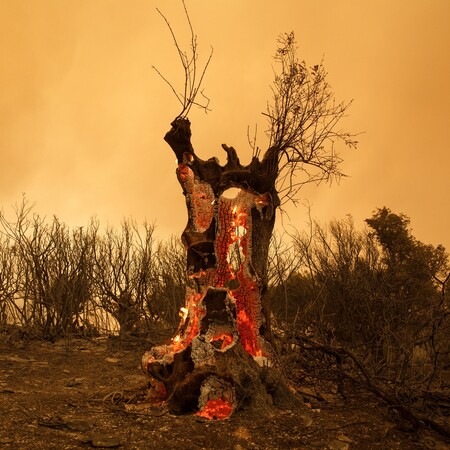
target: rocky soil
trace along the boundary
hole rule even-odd
[[[414,431],[391,416],[385,406],[370,395],[355,391],[347,394],[345,399],[337,394],[320,395],[311,387],[300,387],[305,393],[305,409],[300,411],[274,410],[263,415],[255,411],[239,411],[224,421],[208,421],[194,415],[176,416],[169,414],[163,407],[151,406],[145,401],[146,380],[140,369],[140,358],[151,343],[141,339],[98,338],[61,340],[53,343],[36,340],[25,340],[9,335],[0,335],[0,449],[78,449],[87,448],[156,449],[231,449],[235,450],[254,449],[433,449],[442,450],[449,447],[439,436],[427,431]]]

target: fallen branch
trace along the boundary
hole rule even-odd
[[[328,344],[323,344],[310,337],[302,336],[296,336],[294,340],[296,344],[301,345],[305,348],[323,352],[328,355],[335,357],[338,369],[348,379],[365,389],[371,392],[386,403],[388,407],[396,411],[416,429],[428,427],[445,437],[450,439],[450,430],[424,414],[417,413],[409,407],[394,393],[390,393],[380,384],[361,359],[351,351],[345,348]],[[344,359],[351,360],[357,376],[351,373],[350,370],[343,367],[342,363]]]

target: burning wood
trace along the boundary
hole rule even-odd
[[[225,382],[219,378],[212,376],[206,379],[205,379],[200,388],[199,405],[199,412],[195,413],[199,416],[211,419],[223,419],[228,417],[233,411],[235,403],[235,392],[233,386],[229,383]]]
[[[178,163],[177,176],[185,195],[189,221],[182,237],[187,249],[187,270],[196,287],[186,287],[185,305],[180,311],[181,320],[177,333],[168,344],[155,347],[143,355],[142,366],[150,378],[155,397],[161,397],[162,392],[171,411],[177,413],[195,411],[202,417],[221,419],[228,417],[242,402],[266,404],[272,401],[263,382],[260,366],[269,367],[272,353],[270,342],[270,326],[263,307],[263,294],[267,284],[267,253],[274,222],[274,212],[279,202],[274,186],[276,171],[276,161],[260,161],[255,157],[248,167],[242,167],[234,149],[224,146],[228,156],[227,164],[222,168],[214,158],[204,162],[196,156],[190,142],[190,122],[186,119],[177,119],[165,138],[176,154]],[[234,198],[228,198],[223,192],[232,187],[240,189]],[[253,391],[249,395],[249,382]]]

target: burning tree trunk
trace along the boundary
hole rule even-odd
[[[255,157],[248,166],[241,166],[234,148],[222,145],[227,154],[227,164],[221,167],[215,158],[204,161],[197,157],[191,143],[190,121],[185,118],[176,118],[165,138],[177,157],[178,165],[177,176],[186,198],[189,220],[182,237],[187,249],[187,269],[193,284],[186,289],[185,305],[180,312],[182,319],[177,333],[168,344],[155,347],[143,355],[142,368],[149,375],[155,396],[165,400],[173,413],[196,411],[199,415],[211,418],[225,418],[239,406],[248,404],[261,406],[284,401],[291,397],[287,388],[280,378],[274,365],[269,316],[263,304],[264,291],[267,287],[267,254],[275,219],[275,211],[280,202],[274,185],[278,173],[277,152],[269,150],[262,161]],[[237,195],[228,197],[228,188],[237,188]]]
[[[189,220],[182,237],[187,249],[187,270],[193,285],[186,288],[185,304],[181,311],[182,319],[177,333],[170,343],[152,348],[143,357],[143,369],[149,375],[155,396],[165,400],[170,410],[176,413],[195,411],[206,417],[226,417],[239,407],[247,404],[262,407],[272,403],[291,404],[296,402],[280,376],[275,364],[271,342],[270,317],[264,305],[264,294],[267,287],[268,248],[275,221],[275,211],[280,205],[276,184],[281,197],[294,202],[299,188],[306,183],[338,178],[342,175],[339,168],[341,160],[335,150],[335,143],[340,142],[350,147],[357,146],[353,135],[336,128],[351,103],[337,103],[326,79],[326,72],[321,64],[310,68],[296,56],[297,47],[293,33],[281,35],[275,59],[281,70],[275,76],[272,88],[273,98],[267,108],[269,147],[261,161],[255,156],[248,166],[241,166],[235,149],[222,145],[227,154],[227,163],[222,167],[215,158],[204,161],[197,157],[191,143],[190,121],[186,118],[193,104],[208,110],[209,98],[205,106],[196,101],[211,54],[200,76],[197,72],[197,42],[186,7],[183,3],[191,34],[190,52],[183,52],[167,19],[160,13],[168,25],[185,74],[184,94],[180,95],[165,77],[155,68],[157,72],[170,87],[183,109],[164,138],[175,153],[178,163],[177,175],[186,199]],[[229,188],[237,188],[238,194],[230,197]]]

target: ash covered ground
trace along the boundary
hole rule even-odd
[[[88,339],[67,339],[52,343],[38,340],[22,339],[15,335],[1,335],[0,340],[0,447],[7,449],[78,449],[82,448],[165,449],[358,449],[441,449],[448,448],[439,436],[425,430],[416,432],[401,422],[374,396],[348,386],[345,396],[335,392],[320,392],[313,386],[292,386],[312,395],[305,397],[305,409],[300,411],[274,409],[268,414],[262,414],[255,410],[240,410],[224,421],[211,421],[192,415],[174,416],[163,407],[151,406],[146,402],[146,379],[140,368],[141,356],[152,344],[150,339],[107,337]],[[286,374],[297,369],[292,366],[285,366]]]

